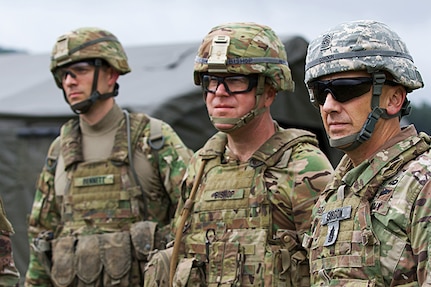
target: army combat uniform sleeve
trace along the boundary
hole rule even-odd
[[[28,234],[30,246],[32,246],[33,240],[43,231],[52,231],[56,229],[60,221],[60,212],[55,200],[54,179],[54,170],[55,168],[54,159],[47,158],[47,165],[44,166],[38,178],[32,209],[29,218],[29,228]],[[35,252],[34,248],[30,248],[29,266],[26,275],[25,286],[52,286],[50,278],[46,272],[45,268]],[[51,144],[50,151],[55,144],[58,139]]]
[[[431,221],[430,217],[431,211],[431,182],[429,179],[428,182],[424,185],[415,202],[411,215],[411,231],[409,235],[412,249],[415,258],[403,257],[401,261],[412,260],[417,261],[417,274],[418,282],[420,282],[421,286],[431,286]],[[409,263],[402,263],[399,265],[409,266]]]
[[[274,209],[274,230],[284,229],[295,230],[299,237],[298,239],[300,243],[305,232],[308,233],[311,225],[311,221],[312,209],[320,193],[325,187],[332,175],[333,169],[330,163],[322,151],[321,151],[313,145],[308,143],[298,144],[293,150],[285,169],[278,168],[277,185],[270,186],[271,193],[270,194]],[[283,164],[281,160],[278,165]]]
[[[193,153],[182,141],[172,128],[168,124],[163,124],[162,129],[165,139],[164,138],[165,143],[164,147],[158,152],[159,157],[158,159],[158,163],[161,179],[165,189],[168,193],[171,201],[174,206],[176,206],[180,195],[180,185],[182,178],[185,173],[188,164]]]
[[[148,149],[148,156],[154,168],[158,173],[156,179],[141,178],[142,181],[146,181],[147,191],[144,191],[149,200],[148,204],[148,208],[151,220],[155,220],[160,224],[160,228],[165,229],[168,234],[180,195],[180,189],[181,181],[186,171],[187,166],[194,152],[186,146],[175,131],[166,123],[162,122],[163,145],[161,149],[155,150],[148,147],[148,140],[144,139],[144,143]],[[145,134],[149,134],[149,131],[145,131]],[[144,150],[146,150],[144,145]]]

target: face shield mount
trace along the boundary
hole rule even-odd
[[[226,65],[228,48],[230,43],[230,37],[226,35],[218,35],[213,38],[210,50],[210,55],[208,59],[208,73],[228,73]]]
[[[69,46],[69,37],[68,35],[64,35],[57,40],[56,48],[56,52],[55,53],[52,57],[52,59],[56,61],[57,65],[57,67],[65,65],[73,60],[71,59],[70,55]]]

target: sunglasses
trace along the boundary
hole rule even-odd
[[[307,86],[312,96],[311,101],[320,105],[324,105],[328,93],[331,93],[335,100],[341,103],[343,103],[360,96],[370,91],[371,87],[373,83],[373,79],[366,77],[358,77],[354,78],[341,78],[329,80],[319,80],[313,81],[307,84]],[[389,80],[385,80],[384,84],[394,86],[399,84]]]
[[[81,77],[94,70],[94,68],[96,65],[95,59],[88,59],[90,60],[85,60],[76,62],[57,68],[54,72],[54,77],[55,77],[57,81],[61,83],[69,75],[73,78]],[[105,61],[103,60],[100,62],[102,67],[107,67],[110,65]]]

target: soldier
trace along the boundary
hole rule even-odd
[[[311,208],[333,173],[332,166],[317,144],[314,134],[300,129],[282,129],[271,117],[270,108],[279,90],[293,91],[294,87],[284,45],[270,27],[253,23],[227,23],[213,28],[201,43],[194,65],[194,80],[196,85],[201,85],[210,120],[219,131],[193,156],[183,183],[182,199],[177,210],[176,225],[177,230],[170,269],[170,278],[174,286],[242,286],[309,286],[309,271],[306,251],[301,247],[301,240],[310,227]]]
[[[14,286],[18,286],[20,275],[14,263],[13,257],[11,237],[14,233],[13,227],[7,218],[6,215],[2,200],[0,197],[0,286],[4,286],[9,287]]]
[[[305,81],[309,89],[311,102],[318,107],[331,145],[342,150],[345,154],[335,170],[335,175],[320,197],[313,211],[312,237],[304,239],[304,245],[310,249],[311,286],[422,286],[431,284],[430,262],[431,234],[431,164],[430,137],[422,132],[418,134],[414,126],[401,127],[400,122],[401,117],[408,114],[410,109],[406,94],[424,86],[423,81],[405,44],[398,35],[383,23],[367,20],[343,23],[334,27],[311,42],[307,51]]]
[[[180,192],[179,186],[192,153],[168,124],[140,113],[129,113],[121,110],[114,100],[119,90],[118,77],[130,72],[126,54],[120,42],[113,34],[106,30],[85,27],[74,30],[59,37],[53,48],[50,69],[57,85],[62,90],[65,100],[79,117],[71,120],[62,126],[60,135],[51,145],[47,159],[39,178],[29,222],[29,234],[31,247],[29,267],[26,276],[26,286],[143,286],[142,271],[150,250],[163,248],[169,238],[165,238],[173,216]]]

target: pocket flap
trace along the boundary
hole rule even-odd
[[[52,260],[51,278],[57,286],[62,287],[69,286],[75,278],[75,270],[73,265],[74,259],[74,251],[75,237],[63,237],[52,241],[52,247],[53,251]]]
[[[100,258],[100,253],[98,235],[91,235],[79,237],[79,239],[76,250],[75,264],[77,272],[77,275],[84,283],[89,284],[97,280],[100,276],[102,270],[102,266]]]
[[[147,260],[147,257],[154,248],[154,242],[157,225],[157,222],[147,221],[142,221],[133,224],[130,228],[131,238],[139,260]]]
[[[184,258],[180,260],[180,261],[175,272],[174,278],[173,281],[173,287],[178,287],[187,286],[187,284],[193,264],[195,260],[194,258]]]
[[[131,267],[131,259],[132,261],[131,249],[130,236],[128,232],[116,232],[114,233],[110,233],[100,234],[99,236],[101,255],[101,259],[103,263],[106,273],[108,273],[111,278],[115,280],[120,279],[125,276]]]

